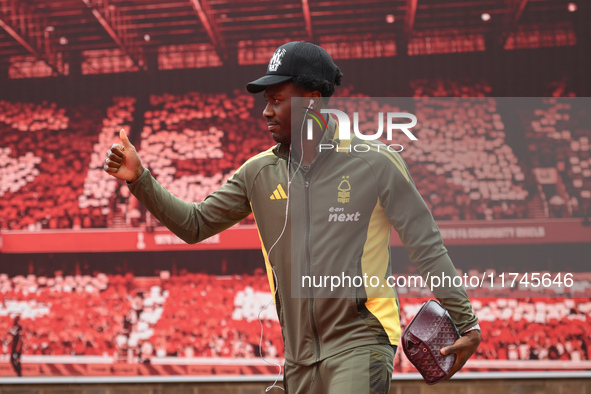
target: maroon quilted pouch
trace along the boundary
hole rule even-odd
[[[441,348],[452,345],[460,336],[447,311],[435,300],[431,299],[424,304],[403,332],[402,337],[402,347],[407,357],[422,375],[426,383],[431,385],[440,382],[448,375],[456,359],[456,355],[452,354],[445,356],[440,353]]]

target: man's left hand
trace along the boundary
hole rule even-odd
[[[441,349],[440,351],[442,355],[448,355],[452,353],[456,353],[456,360],[450,372],[445,380],[450,379],[454,374],[460,370],[475,351],[479,345],[481,340],[480,331],[478,330],[471,330],[461,337],[452,345]]]

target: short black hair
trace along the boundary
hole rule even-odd
[[[298,87],[304,88],[308,91],[313,91],[318,90],[321,94],[321,96],[327,98],[333,95],[335,90],[335,86],[341,85],[343,74],[337,66],[337,71],[335,76],[334,81],[330,81],[313,76],[305,74],[300,75],[296,76],[291,81]]]

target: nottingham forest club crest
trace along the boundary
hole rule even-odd
[[[344,204],[349,203],[350,199],[350,194],[351,186],[348,180],[350,176],[343,176],[341,181],[338,187],[338,197],[337,201],[340,203]]]
[[[274,72],[278,69],[282,62],[282,58],[283,58],[286,52],[286,49],[282,48],[283,49],[278,49],[273,55],[269,63],[268,67],[268,71],[270,72]]]

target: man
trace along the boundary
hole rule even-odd
[[[304,116],[308,111],[320,111],[341,81],[342,74],[326,51],[315,45],[303,42],[290,42],[278,48],[271,59],[266,75],[246,85],[250,93],[264,92],[267,104],[263,113],[276,146],[250,159],[223,185],[199,204],[184,202],[165,190],[142,165],[135,149],[122,130],[120,144],[114,144],[108,152],[104,168],[106,172],[127,182],[131,191],[155,217],[186,242],[195,243],[226,229],[253,213],[257,223],[270,284],[281,325],[285,347],[285,367],[284,384],[288,393],[385,393],[389,391],[394,356],[400,336],[399,311],[394,289],[352,288],[348,295],[336,299],[299,287],[297,275],[340,271],[355,274],[379,273],[384,278],[391,272],[389,245],[391,226],[395,227],[408,250],[412,261],[419,266],[422,274],[434,273],[457,276],[432,217],[415,187],[401,158],[384,150],[362,157],[346,151],[346,146],[361,140],[340,141],[336,138],[338,127],[333,117],[325,117],[326,129],[314,125],[313,140],[302,139]],[[452,346],[441,350],[442,354],[456,353],[457,358],[449,377],[459,370],[476,349],[480,341],[479,328],[464,289],[460,288],[458,297],[447,298],[443,292],[437,296],[448,310],[463,336]],[[340,201],[353,211],[346,213],[351,222],[339,223],[327,221],[328,206],[337,192],[344,196]],[[319,144],[339,145],[341,152],[332,149],[319,152]],[[302,109],[292,114],[292,107]]]
[[[11,354],[11,363],[18,377],[22,376],[21,367],[21,357],[23,344],[22,331],[22,327],[20,324],[20,316],[15,316],[12,328],[9,330],[9,334],[13,337],[12,341]]]

